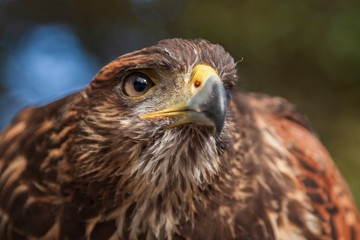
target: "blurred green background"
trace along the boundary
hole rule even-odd
[[[282,96],[294,103],[311,119],[313,126],[330,152],[350,186],[357,202],[360,207],[360,27],[360,1],[287,0],[273,1],[259,0],[232,1],[190,0],[109,0],[97,1],[75,0],[0,0],[0,128],[4,127],[18,110],[31,103],[46,103],[85,86],[102,66],[121,54],[154,44],[160,39],[176,37],[189,38],[204,38],[224,46],[238,62],[238,72],[242,89]]]

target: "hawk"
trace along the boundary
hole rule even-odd
[[[3,132],[0,137],[0,239],[213,239],[360,239],[359,215],[348,188],[328,153],[318,139],[307,120],[293,105],[278,97],[232,90],[237,82],[236,65],[232,57],[221,46],[202,40],[171,39],[161,41],[156,45],[121,56],[102,68],[85,90],[73,94],[42,107],[29,107],[22,111]]]

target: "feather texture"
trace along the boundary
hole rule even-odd
[[[194,67],[198,64],[205,64],[214,68],[222,81],[226,91],[231,91],[237,80],[235,64],[232,58],[222,47],[203,40],[192,40],[175,39],[162,41],[157,45],[121,56],[103,68],[84,91],[79,92],[42,107],[29,107],[22,111],[0,135],[0,239],[255,239],[360,239],[360,222],[358,212],[347,186],[328,153],[317,137],[306,118],[284,99],[265,95],[234,91],[221,134],[214,134],[212,127],[196,124],[187,124],[168,129],[166,127],[175,121],[171,118],[148,120],[139,119],[138,115],[168,107],[185,97],[184,89]],[[130,71],[145,71],[156,80],[156,87],[145,98],[131,99],[122,96],[119,87],[122,78]]]

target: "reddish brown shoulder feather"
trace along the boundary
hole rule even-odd
[[[251,94],[249,98],[251,106],[255,108],[257,114],[262,114],[266,122],[271,128],[275,130],[276,134],[280,139],[279,140],[290,153],[290,161],[297,170],[296,175],[298,188],[303,189],[306,193],[311,204],[315,215],[320,218],[324,236],[331,236],[332,239],[360,239],[360,223],[358,211],[348,187],[329,154],[312,130],[306,118],[296,110],[294,106],[283,99],[278,97],[271,97],[264,95]]]

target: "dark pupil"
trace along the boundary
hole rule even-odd
[[[141,92],[145,90],[148,84],[148,83],[147,79],[140,77],[136,77],[133,84],[134,88],[137,92]]]

